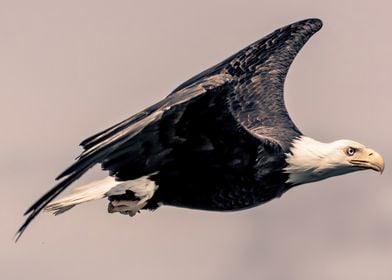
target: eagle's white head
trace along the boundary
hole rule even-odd
[[[287,167],[283,170],[290,175],[287,182],[296,185],[312,182],[356,171],[370,169],[383,173],[384,167],[384,159],[379,153],[357,142],[349,140],[340,140],[329,143],[325,143],[319,142],[311,138],[303,136],[294,140],[291,147],[290,152],[286,154]]]

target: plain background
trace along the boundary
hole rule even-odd
[[[389,165],[392,155],[391,110],[392,22],[390,1],[260,1],[40,1],[8,1],[0,0],[0,158],[1,178],[0,277],[5,280],[16,279],[280,279],[301,280],[312,279],[392,279],[392,173]],[[384,154],[387,166],[383,175],[368,171],[330,179],[291,190],[281,198],[260,207],[237,213],[214,213],[164,207],[153,213],[145,212],[133,218],[106,214],[106,201],[81,206],[61,216],[40,215],[17,244],[13,244],[13,235],[23,220],[22,213],[34,201],[54,184],[54,179],[81,151],[77,144],[86,137],[135,113],[162,98],[180,83],[279,27],[309,17],[320,17],[324,22],[324,28],[308,42],[293,64],[286,82],[286,101],[290,114],[303,132],[311,137],[324,141],[346,138],[356,140]],[[99,176],[99,171],[93,170],[88,177]]]

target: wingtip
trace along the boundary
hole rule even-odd
[[[310,37],[316,33],[322,28],[323,24],[322,20],[321,20],[317,18],[310,18],[302,20],[301,20],[288,25],[279,29],[280,33],[288,28],[292,33],[293,31],[296,33],[301,34],[309,39]]]
[[[313,33],[314,33],[318,31],[322,28],[323,24],[322,20],[318,18],[310,18],[306,19],[300,20],[289,25],[290,26],[293,28],[299,28],[301,29],[306,28],[312,32]]]
[[[14,243],[16,244],[19,240],[20,236],[21,238],[21,234],[19,231],[15,233],[14,238]]]
[[[25,231],[32,221],[41,211],[43,207],[42,206],[35,209],[26,211],[27,212],[23,215],[28,215],[28,216],[24,222],[20,227],[15,234],[14,239],[15,237],[15,243],[18,241]]]
[[[25,222],[17,231],[14,235],[14,243],[17,243],[24,232],[26,228]]]
[[[311,18],[301,21],[302,22],[310,26],[313,31],[316,32],[322,28],[323,24],[322,20],[318,18]]]
[[[323,24],[323,21],[321,19],[317,18],[313,18],[311,19],[310,20],[311,24],[318,30],[322,28]]]

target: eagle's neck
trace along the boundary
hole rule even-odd
[[[284,172],[288,173],[289,177],[286,183],[289,183],[293,185],[298,185],[321,180],[326,178],[343,174],[349,172],[348,170],[337,168],[339,160],[334,158],[336,148],[334,143],[323,143],[315,140],[309,137],[301,136],[293,141],[289,153],[286,154],[286,161],[287,165],[284,169]]]

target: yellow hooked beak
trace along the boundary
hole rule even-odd
[[[364,148],[359,150],[350,158],[349,162],[354,165],[363,168],[367,169],[371,169],[379,172],[382,173],[385,165],[383,157],[380,154],[373,150],[369,148]]]

